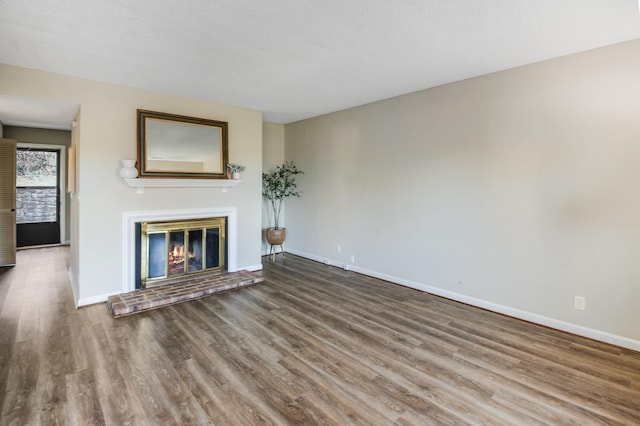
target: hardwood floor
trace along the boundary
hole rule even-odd
[[[264,284],[119,319],[111,318],[105,303],[75,310],[67,274],[67,248],[56,247],[18,252],[18,267],[0,270],[0,425],[108,424],[113,425],[136,424],[402,424],[640,424],[640,353],[584,339],[288,255],[285,263],[264,261]]]

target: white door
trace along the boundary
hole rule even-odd
[[[17,141],[6,139],[0,139],[0,266],[15,265],[16,261],[16,153]]]

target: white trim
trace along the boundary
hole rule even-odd
[[[227,233],[226,237],[227,249],[227,272],[237,272],[237,210],[235,206],[226,207],[197,209],[140,211],[122,212],[122,292],[135,291],[135,262],[134,258],[135,248],[135,226],[136,222],[167,220],[194,219],[213,217],[227,217]]]
[[[261,250],[261,257],[267,256],[270,255],[269,250],[270,252],[270,247],[266,247],[268,248],[265,250]],[[277,253],[281,253],[284,251],[286,254],[286,250],[282,250],[281,246],[277,246],[275,247],[274,248],[274,253],[279,254]]]
[[[90,305],[101,303],[103,303],[108,300],[108,297],[114,295],[119,294],[119,292],[114,292],[106,294],[100,295],[79,299],[77,303],[77,308],[85,306]]]
[[[60,233],[60,242],[65,241],[66,233],[66,184],[66,151],[68,147],[64,145],[52,144],[27,143],[17,142],[17,148],[25,148],[45,150],[53,150],[58,151],[59,159],[60,159],[58,172],[59,176],[59,195],[58,193],[60,208],[60,215],[59,219]]]
[[[354,265],[287,248],[287,252],[328,265],[350,270],[365,275],[380,279],[442,297],[488,310],[541,325],[603,342],[637,351],[640,351],[640,341],[621,336],[548,317],[483,300],[420,283],[371,270]]]
[[[145,188],[186,188],[217,187],[222,189],[222,192],[227,192],[228,188],[232,188],[238,186],[243,180],[231,179],[175,179],[141,178],[135,178],[133,179],[125,178],[123,179],[131,188],[136,188],[136,192],[140,194],[144,193]]]
[[[253,272],[262,270],[262,264],[257,264],[255,265],[251,265],[240,268],[239,269],[248,271]]]

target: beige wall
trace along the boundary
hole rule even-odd
[[[122,291],[122,213],[128,211],[221,207],[236,206],[238,210],[238,265],[239,269],[260,267],[261,187],[260,175],[262,168],[262,120],[260,112],[218,104],[9,66],[0,64],[0,93],[4,94],[79,104],[81,113],[72,140],[77,149],[78,166],[77,175],[77,193],[72,199],[71,211],[76,213],[77,222],[71,226],[73,280],[77,298],[82,303],[104,300],[104,295]],[[136,158],[136,112],[138,108],[213,119],[229,122],[229,161],[246,166],[241,185],[226,192],[213,188],[148,188],[143,195],[128,187],[118,176],[119,160]]]
[[[287,201],[288,248],[297,253],[566,330],[640,349],[640,190],[640,52],[640,40],[476,78],[295,123],[285,126],[285,155],[307,173],[299,178],[304,197]],[[574,296],[586,296],[586,311],[574,310]]]
[[[284,163],[284,125],[282,124],[263,122],[263,142],[262,163],[263,171],[267,172],[276,166]],[[273,226],[273,215],[271,207],[267,202],[263,200],[262,221],[262,226],[263,230]],[[268,254],[269,246],[266,240],[263,231],[262,246],[262,254]],[[285,221],[285,213],[286,205],[282,210],[280,219],[284,227]]]
[[[13,126],[5,126],[4,131],[7,138],[16,139],[18,143],[33,144],[56,145],[68,147],[71,145],[71,132],[63,130],[45,129],[30,128]],[[65,190],[64,199],[64,235],[61,242],[66,243],[70,241],[70,206],[71,198]],[[68,160],[67,155],[67,150],[63,149],[61,154],[65,160],[60,163],[66,165]],[[66,170],[60,170],[62,178],[66,177]],[[65,181],[62,186],[66,186]]]

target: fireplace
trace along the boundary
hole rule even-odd
[[[197,274],[221,272],[226,271],[226,217],[221,217],[184,220],[138,222],[136,226],[136,288],[145,288],[178,278]]]
[[[238,212],[236,206],[217,206],[204,208],[189,208],[166,210],[153,210],[127,211],[122,213],[122,285],[121,292],[125,293],[140,289],[140,230],[142,222],[163,222],[222,217],[226,218],[225,243],[225,272],[234,272],[238,270]]]

